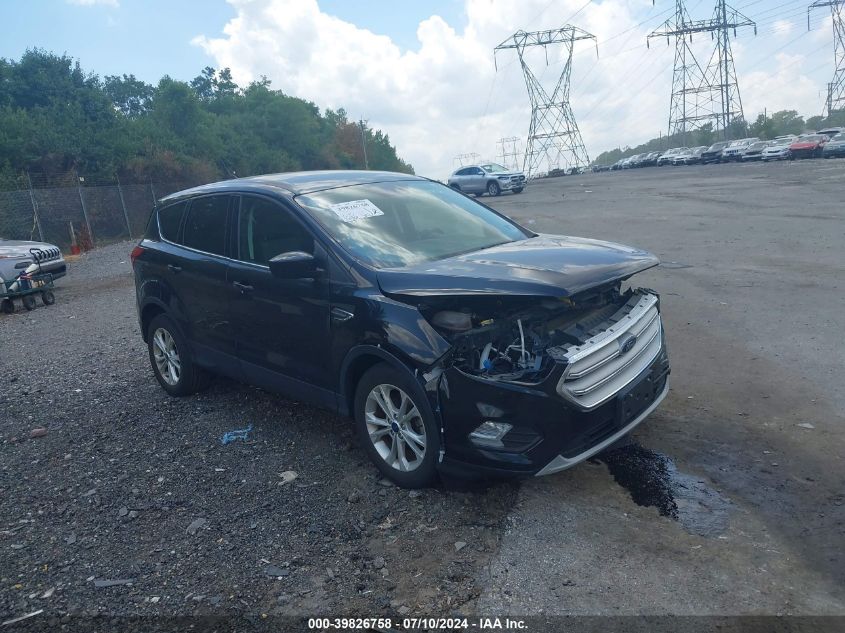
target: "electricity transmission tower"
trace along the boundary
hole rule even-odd
[[[519,169],[519,159],[520,153],[517,148],[517,144],[521,138],[517,137],[505,137],[499,139],[497,142],[501,149],[498,155],[501,159],[502,165],[510,169],[517,170]]]
[[[523,165],[526,176],[536,175],[544,163],[548,170],[570,166],[587,166],[590,161],[570,105],[569,96],[573,49],[576,41],[587,39],[596,40],[595,36],[575,26],[567,25],[558,29],[530,32],[518,31],[494,49],[494,62],[498,51],[515,49],[520,61],[532,109],[532,113]],[[565,63],[557,82],[551,94],[545,90],[525,59],[526,49],[543,46],[548,64],[548,46],[564,45]]]
[[[465,153],[456,155],[453,159],[453,166],[457,162],[459,166],[463,166],[466,164],[473,164],[479,162],[480,158],[479,154],[475,152]]]
[[[830,7],[832,16],[834,36],[834,78],[828,85],[828,93],[826,101],[826,108],[828,117],[837,111],[845,109],[845,0],[818,0],[808,6],[808,31],[810,27],[810,11],[817,8]]]
[[[672,36],[676,43],[668,134],[687,145],[688,133],[710,124],[727,138],[732,124],[744,124],[743,111],[729,38],[729,32],[745,26],[753,26],[756,34],[756,23],[725,4],[725,0],[718,0],[713,17],[708,20],[692,20],[682,0],[676,0],[675,15],[664,23],[661,28],[648,35],[647,42],[656,37],[666,37],[668,45]],[[706,67],[700,64],[691,47],[693,34],[710,33],[716,42],[715,49]]]

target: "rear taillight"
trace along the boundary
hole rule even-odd
[[[145,250],[139,245],[134,247],[130,254],[131,262],[133,266],[136,260]]]

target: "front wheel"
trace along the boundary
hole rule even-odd
[[[366,452],[382,474],[397,485],[406,488],[421,488],[432,484],[436,477],[436,463],[440,448],[439,430],[423,390],[407,371],[380,362],[366,372],[357,385],[354,406],[354,414],[357,434]]]
[[[41,293],[42,302],[46,306],[53,305],[55,302],[55,296],[52,290],[46,290]]]
[[[34,296],[30,295],[24,295],[21,300],[24,307],[27,311],[31,311],[35,309],[36,303]]]
[[[487,189],[487,193],[491,196],[499,196],[501,191],[498,182],[493,181],[488,184]]]
[[[150,361],[156,378],[164,390],[172,396],[186,396],[201,390],[208,385],[210,377],[206,371],[194,364],[192,354],[187,341],[175,324],[168,316],[161,314],[153,319],[149,326],[147,339]]]

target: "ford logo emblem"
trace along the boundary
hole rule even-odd
[[[623,355],[629,352],[636,344],[638,339],[636,335],[631,334],[626,337],[620,342],[620,355]]]

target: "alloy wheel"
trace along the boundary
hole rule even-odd
[[[159,328],[155,330],[153,337],[153,353],[156,366],[158,372],[164,381],[169,385],[174,386],[179,382],[181,375],[181,360],[174,340],[169,331],[163,328]]]
[[[425,456],[427,444],[425,426],[418,409],[411,398],[401,389],[391,384],[378,384],[370,391],[365,402],[364,413],[367,432],[374,447],[383,460],[394,469],[405,472],[416,470],[422,463]]]

